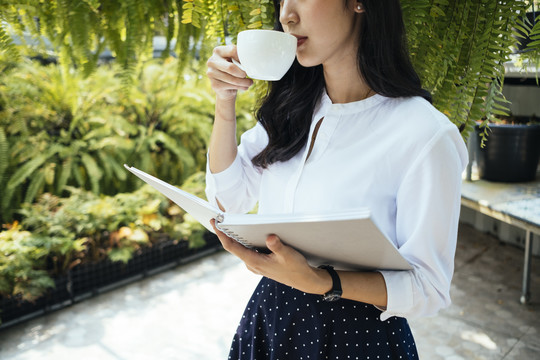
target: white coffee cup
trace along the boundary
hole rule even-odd
[[[271,30],[247,30],[239,33],[237,39],[237,49],[240,65],[237,61],[233,61],[244,70],[250,78],[271,81],[276,81],[281,79],[290,68],[295,58],[297,45],[297,38],[289,34],[283,32]]]

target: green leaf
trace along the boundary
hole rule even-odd
[[[14,190],[15,188],[25,181],[41,166],[51,157],[53,156],[61,150],[61,147],[57,145],[53,145],[44,153],[39,154],[34,158],[29,161],[17,170],[9,180],[7,186],[7,190],[10,191]]]
[[[116,262],[120,261],[124,263],[127,263],[132,257],[132,255],[135,250],[135,248],[129,247],[123,247],[121,248],[117,248],[113,249],[108,252],[108,256],[111,261]]]
[[[27,190],[25,195],[24,202],[29,203],[33,202],[37,195],[42,189],[45,183],[45,179],[46,177],[45,173],[45,169],[41,169],[36,173],[38,174],[34,173],[31,179]]]
[[[3,181],[4,175],[9,165],[9,146],[5,132],[3,127],[0,127],[0,187],[3,183]]]
[[[62,194],[71,175],[73,161],[72,157],[68,157],[64,159],[60,168],[58,176],[56,178],[57,182],[56,183],[56,193],[58,194]]]
[[[87,153],[83,153],[81,156],[81,160],[87,171],[87,177],[90,182],[91,186],[93,192],[97,194],[99,193],[99,182],[102,176],[102,172],[94,158]]]

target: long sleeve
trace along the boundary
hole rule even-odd
[[[254,127],[246,132],[242,135],[237,155],[233,163],[225,170],[216,174],[212,174],[207,163],[206,176],[206,193],[208,201],[217,206],[217,200],[221,204],[225,211],[233,213],[246,213],[253,209],[258,200],[261,177],[261,170],[257,168],[252,164],[251,159],[255,156],[266,146],[268,139],[264,129],[259,123]]]
[[[381,315],[381,321],[393,316],[398,316],[410,318],[431,315],[450,304],[450,283],[452,279],[460,209],[461,175],[467,163],[467,153],[464,143],[456,128],[447,128],[442,130],[428,143],[404,176],[396,197],[397,216],[396,221],[396,236],[400,253],[412,264],[414,270],[398,272],[381,271],[386,281],[388,296],[387,308]]]

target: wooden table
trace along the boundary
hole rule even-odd
[[[520,299],[521,304],[526,304],[530,298],[530,280],[533,233],[540,236],[540,180],[533,182],[512,184],[492,182],[481,180],[464,180],[462,186],[461,204],[469,208],[496,219],[526,230],[523,274],[522,293]]]

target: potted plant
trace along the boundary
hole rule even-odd
[[[540,159],[540,119],[534,116],[499,116],[499,122],[489,123],[489,135],[487,142],[477,141],[476,152],[476,157],[478,168],[478,174],[481,179],[499,182],[524,182],[533,181],[536,177],[538,164]],[[476,134],[481,137],[483,130],[478,123],[476,129]]]
[[[486,120],[476,125],[476,135],[481,138],[476,143],[476,156],[479,178],[487,180],[501,182],[522,182],[533,181],[536,177],[540,154],[540,120],[537,116],[540,112],[540,105],[537,100],[540,96],[540,86],[537,80],[540,72],[531,65],[534,61],[534,56],[538,51],[538,45],[540,41],[538,19],[539,19],[538,6],[539,2],[533,1],[527,11],[526,16],[518,20],[514,27],[515,36],[514,53],[505,67],[506,70],[503,93],[506,99],[501,101],[498,105],[499,110],[490,120],[488,129]],[[509,105],[509,115],[504,115],[505,103]],[[525,67],[527,72],[520,71]]]

